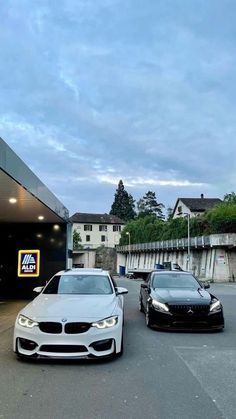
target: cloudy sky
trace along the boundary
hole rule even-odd
[[[173,207],[177,197],[199,197],[202,192],[208,197],[222,197],[226,193],[236,189],[236,24],[236,0],[19,0],[5,0],[0,3],[1,28],[0,39],[0,135],[64,204],[69,209],[71,216],[75,212],[109,212],[119,179],[123,179],[126,190],[137,200],[149,190],[155,191],[159,202]]]

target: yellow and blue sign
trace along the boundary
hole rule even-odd
[[[19,250],[18,255],[18,277],[37,277],[39,276],[40,266],[40,250],[34,250],[36,249],[32,250]]]

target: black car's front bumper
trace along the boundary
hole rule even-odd
[[[151,305],[149,308],[149,313],[152,324],[159,328],[167,329],[182,330],[220,330],[224,328],[224,323],[223,310],[215,312],[209,312],[203,313],[195,312],[192,310],[181,313],[162,312],[154,309]]]

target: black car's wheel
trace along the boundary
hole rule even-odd
[[[142,298],[140,294],[139,299],[139,310],[140,312],[144,312],[143,303],[142,302]]]
[[[153,324],[152,318],[149,308],[148,304],[147,306],[145,315],[146,325],[147,327],[152,328]]]

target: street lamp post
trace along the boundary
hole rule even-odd
[[[130,231],[129,233],[127,230],[126,235],[128,235],[129,243],[128,251],[129,259],[128,267],[130,267],[131,263],[130,264],[131,260],[131,250],[130,235]]]
[[[190,269],[190,215],[189,213],[185,213],[181,212],[177,214],[180,215],[185,215],[187,218],[187,271],[191,270]]]
[[[190,268],[190,214],[188,213],[186,213],[187,217],[188,227],[188,237],[187,252],[187,269],[189,272]]]

